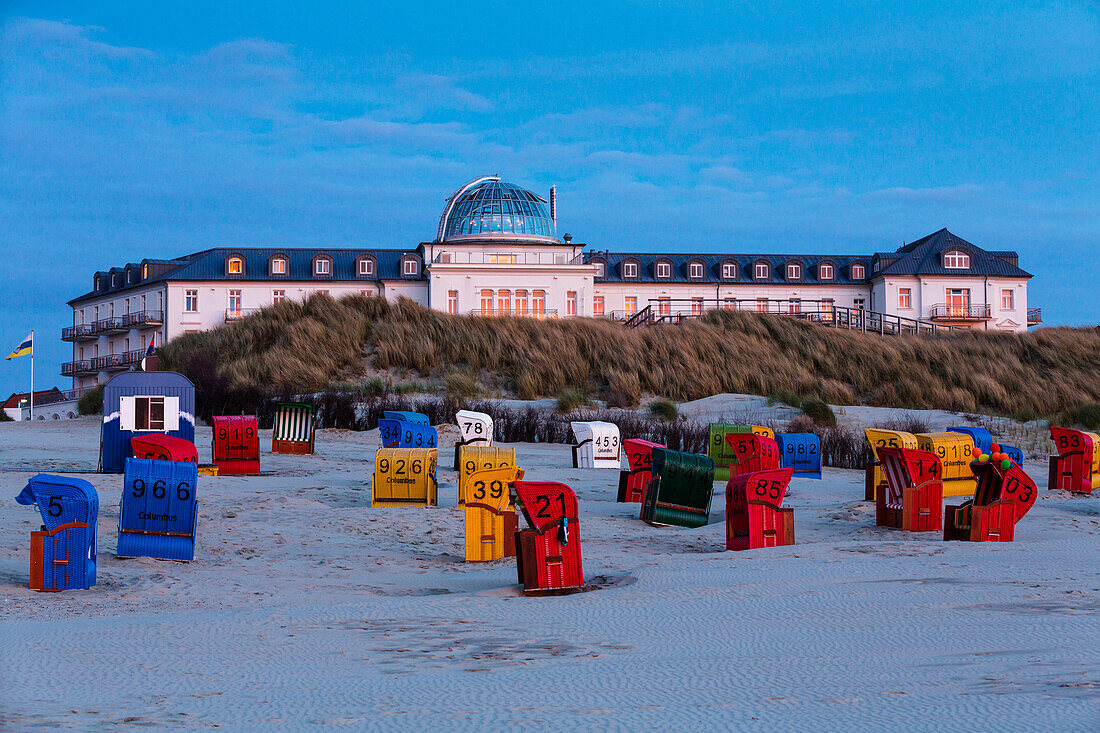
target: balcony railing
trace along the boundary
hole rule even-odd
[[[125,352],[96,357],[86,360],[75,361],[62,364],[61,375],[66,376],[77,376],[90,374],[102,371],[115,371],[126,370],[131,366],[139,363],[145,354],[145,350],[134,350]]]
[[[470,310],[469,315],[493,317],[494,316],[507,316],[528,318],[532,318],[540,320],[553,319],[559,318],[557,309],[543,309],[535,311],[526,311],[520,312],[515,310],[499,309],[481,309],[479,310]]]
[[[71,377],[93,374],[95,371],[92,366],[92,360],[81,360],[71,362],[63,363],[61,369],[62,376]]]
[[[162,311],[154,310],[145,310],[127,314],[123,318],[123,324],[128,327],[134,328],[151,327],[158,327],[163,325],[164,319]]]
[[[976,305],[936,304],[931,307],[930,318],[934,320],[977,321],[991,319],[990,305]]]
[[[93,340],[98,337],[95,323],[83,324],[62,328],[62,340],[67,341],[80,341]]]
[[[225,321],[230,322],[239,320],[260,310],[259,308],[229,308],[225,310]]]
[[[1041,308],[1032,308],[1027,310],[1027,325],[1036,325],[1042,323],[1042,319]]]
[[[447,251],[441,251],[436,254],[432,261],[433,264],[464,264],[497,265],[584,265],[583,253],[572,257],[562,252],[527,252],[502,254],[494,253]]]
[[[101,320],[96,322],[99,331],[105,333],[122,333],[130,328],[123,323],[122,317],[114,317]]]

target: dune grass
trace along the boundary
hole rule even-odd
[[[179,336],[159,351],[166,366],[190,374],[213,369],[224,390],[268,396],[320,391],[337,378],[347,381],[366,366],[378,370],[398,370],[437,380],[455,374],[487,374],[523,399],[558,396],[566,389],[620,404],[636,404],[649,394],[685,401],[725,392],[765,395],[790,394],[817,397],[829,403],[994,413],[1021,418],[1075,414],[1083,404],[1100,402],[1100,330],[1050,327],[1022,335],[977,331],[924,336],[887,337],[833,329],[776,316],[723,310],[690,322],[633,329],[606,320],[582,318],[551,321],[450,315],[426,309],[406,300],[394,304],[379,298],[353,296],[337,301],[319,294],[302,303],[286,301],[214,330]]]

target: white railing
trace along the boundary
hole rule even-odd
[[[579,254],[571,257],[568,253],[558,252],[491,253],[458,251],[441,251],[436,254],[432,260],[432,264],[521,265],[584,265],[583,254]]]

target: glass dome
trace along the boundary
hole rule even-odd
[[[544,199],[522,188],[502,181],[495,176],[479,178],[462,187],[449,199],[441,218],[437,240],[442,241],[468,237],[474,238],[497,237],[516,239],[538,238],[556,241],[554,223],[550,216]]]

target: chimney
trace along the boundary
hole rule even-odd
[[[550,199],[549,203],[550,207],[550,215],[554,226],[554,230],[556,234],[556,187],[552,185],[550,189]]]

